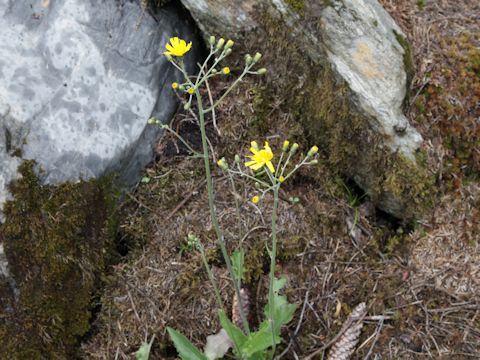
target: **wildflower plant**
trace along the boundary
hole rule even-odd
[[[170,62],[183,76],[182,82],[171,84],[172,91],[177,92],[182,100],[184,109],[188,111],[198,120],[202,142],[202,152],[197,152],[180,136],[167,125],[160,125],[179,139],[195,157],[203,158],[208,196],[208,203],[212,224],[215,230],[217,241],[229,273],[234,290],[240,316],[239,322],[234,323],[227,317],[224,304],[201,242],[197,236],[188,234],[183,251],[199,250],[219,306],[219,319],[223,329],[214,337],[223,339],[223,346],[209,346],[208,341],[204,352],[200,351],[184,336],[172,328],[166,328],[181,358],[191,360],[209,360],[223,357],[231,347],[237,359],[262,359],[273,358],[277,344],[281,342],[281,327],[291,322],[297,305],[288,303],[287,298],[279,293],[285,285],[285,280],[275,278],[277,242],[277,217],[280,187],[302,166],[314,164],[318,161],[313,158],[319,149],[315,146],[295,165],[293,160],[299,147],[295,142],[291,147],[289,141],[284,142],[278,157],[266,141],[261,149],[256,141],[251,141],[249,160],[244,162],[236,154],[234,162],[230,165],[225,158],[218,159],[217,165],[229,178],[235,192],[235,184],[233,178],[237,176],[248,179],[254,183],[258,193],[251,198],[252,204],[258,204],[267,193],[273,193],[273,206],[271,220],[271,243],[267,245],[270,258],[269,285],[268,299],[264,312],[265,318],[256,331],[250,329],[242,299],[242,282],[244,278],[244,263],[245,253],[240,240],[231,256],[227,250],[224,234],[220,225],[214,203],[214,189],[212,180],[209,148],[205,124],[205,116],[210,115],[215,125],[215,108],[242,80],[246,75],[262,75],[266,73],[265,67],[254,70],[263,56],[259,53],[245,56],[244,68],[237,77],[218,99],[214,101],[208,81],[217,76],[232,76],[231,68],[222,64],[231,53],[234,41],[210,36],[209,41],[210,51],[203,64],[199,65],[199,73],[193,76],[187,73],[182,59],[193,45],[177,37],[171,38],[164,54]],[[200,89],[205,88],[208,95],[209,104],[205,105]],[[235,199],[238,218],[241,216],[237,199]],[[159,124],[158,120],[150,118],[149,123]],[[196,104],[195,113],[192,109],[193,100]]]

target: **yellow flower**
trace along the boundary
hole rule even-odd
[[[228,67],[224,67],[223,70],[222,70],[225,75],[228,75],[230,72],[230,68]]]
[[[251,201],[253,202],[251,203],[258,204],[260,200],[259,196],[254,196],[255,197],[252,197]]]
[[[266,141],[264,148],[260,150],[252,146],[250,150],[253,154],[252,156],[248,156],[253,160],[245,163],[245,166],[249,167],[255,171],[260,169],[265,166],[269,169],[269,171],[273,174],[275,171],[274,167],[271,161],[273,157],[273,153],[269,145]],[[252,144],[253,145],[253,141]]]
[[[283,152],[287,152],[290,142],[287,140],[285,140],[283,144],[282,149]]]
[[[172,89],[174,89],[174,90],[178,88],[178,86],[179,86],[177,82],[173,82],[171,85]]]
[[[190,95],[194,93],[194,88],[189,88],[187,91],[189,95],[190,93]]]
[[[285,177],[284,176],[280,176],[278,179],[280,183],[283,183],[285,181]]]
[[[170,38],[170,42],[166,44],[165,48],[166,46],[167,51],[164,52],[165,55],[169,55],[174,56],[181,57],[190,50],[191,46],[192,46],[192,42],[190,42],[187,46],[187,44],[184,39],[180,39],[177,37],[172,37],[174,38]]]

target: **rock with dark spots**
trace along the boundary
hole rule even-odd
[[[165,44],[173,34],[190,40],[194,37],[188,25],[172,7],[161,10],[154,18],[135,1],[86,1],[74,0],[29,2],[0,0],[0,107],[0,209],[8,195],[6,186],[15,176],[15,169],[19,162],[18,153],[24,159],[35,160],[43,183],[54,184],[72,180],[97,178],[107,173],[117,172],[125,183],[131,184],[137,180],[140,169],[152,159],[152,142],[158,137],[159,127],[147,126],[147,119],[153,115],[164,121],[168,121],[176,107],[176,99],[168,84],[179,76],[162,55]],[[195,65],[197,42],[186,60],[189,67]]]
[[[177,101],[170,87],[171,82],[180,80],[180,76],[162,55],[169,37],[178,36],[195,42],[185,61],[190,72],[198,59],[199,42],[195,40],[185,12],[173,3],[153,14],[136,1],[120,0],[60,0],[24,1],[0,0],[0,177],[0,323],[0,359],[70,359],[78,357],[77,344],[88,331],[91,318],[92,302],[101,283],[102,275],[114,256],[115,208],[119,189],[137,181],[142,169],[153,157],[153,146],[159,135],[159,128],[146,124],[151,115],[165,122],[170,119],[177,107]]]
[[[408,219],[420,214],[430,180],[416,159],[422,138],[403,113],[408,84],[412,74],[410,49],[401,30],[376,0],[331,0],[325,1],[303,0],[264,0],[260,1],[210,0],[182,0],[206,35],[212,34],[232,37],[245,52],[260,50],[264,55],[264,64],[271,75],[269,87],[289,105],[293,113],[299,114],[312,139],[324,148],[334,166],[364,189],[378,207],[400,218]]]

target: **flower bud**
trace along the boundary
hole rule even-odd
[[[246,54],[245,57],[245,59],[246,65],[250,65],[253,61],[253,59],[250,54]]]
[[[252,141],[251,143],[251,147],[256,150],[259,151],[260,149],[257,142],[256,141]]]
[[[222,38],[220,38],[217,43],[216,48],[217,49],[221,49],[223,46],[225,42],[226,41]]]
[[[290,142],[287,140],[286,139],[283,143],[282,150],[283,152],[287,152]]]
[[[235,43],[231,40],[228,40],[226,44],[225,45],[225,49],[230,49],[234,44]]]
[[[307,164],[312,165],[317,165],[318,164],[318,160],[316,159],[315,159],[311,161]]]
[[[259,61],[260,60],[262,56],[261,53],[257,52],[254,56],[253,58],[253,62],[255,62],[255,63]]]
[[[216,74],[218,72],[217,69],[213,68],[212,70],[211,68],[211,73],[214,74]]]
[[[316,146],[314,146],[308,151],[307,156],[307,157],[311,157],[315,155],[318,151],[318,147]]]
[[[189,110],[191,105],[189,102],[187,103],[185,103],[184,106],[184,110]]]
[[[234,158],[234,159],[236,163],[240,163],[241,161],[241,159],[239,155],[237,153]]]
[[[257,73],[257,74],[262,75],[264,75],[267,71],[267,69],[266,68],[262,68],[258,70]]]
[[[278,179],[280,183],[283,183],[285,181],[285,177],[283,175],[278,178]]]
[[[196,90],[192,87],[190,87],[187,91],[188,94],[192,95],[195,91]]]
[[[224,56],[228,56],[232,53],[232,49],[228,48],[230,49],[226,49],[224,55]]]
[[[224,157],[223,157],[217,161],[217,165],[223,170],[225,171],[228,170],[228,165]]]
[[[182,91],[185,91],[185,86],[183,85],[179,85],[178,89]]]
[[[257,182],[255,182],[255,187],[257,190],[261,190],[261,184]]]
[[[295,143],[291,146],[290,151],[290,155],[294,155],[298,149],[299,145],[296,143]]]
[[[157,120],[153,117],[152,117],[147,120],[147,124],[156,124],[157,122]]]
[[[215,43],[215,36],[211,35],[213,36],[210,36],[209,41],[209,43],[212,47]]]

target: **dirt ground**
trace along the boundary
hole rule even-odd
[[[403,224],[378,211],[356,187],[327,166],[320,154],[318,167],[305,169],[284,184],[279,211],[279,275],[288,279],[285,295],[299,306],[295,318],[285,330],[280,350],[286,359],[299,359],[311,354],[333,339],[354,307],[364,301],[369,311],[353,359],[480,359],[480,3],[476,0],[418,0],[382,0],[383,4],[407,35],[412,45],[416,71],[411,88],[409,118],[423,136],[429,170],[436,180],[436,201],[430,212],[414,224]],[[223,298],[230,307],[233,294],[209,218],[202,163],[186,156],[185,149],[171,136],[165,136],[157,147],[158,159],[146,172],[145,179],[127,199],[122,209],[119,248],[126,256],[109,273],[109,286],[101,299],[92,334],[83,347],[86,359],[132,359],[140,344],[155,335],[151,359],[175,359],[175,352],[166,334],[166,326],[174,327],[202,348],[206,337],[219,331],[214,295],[198,254],[189,247],[185,237],[192,232],[201,239],[220,285]],[[259,322],[267,291],[268,257],[265,246],[268,236],[272,199],[267,197],[256,206],[248,200],[257,193],[252,183],[235,179],[234,192],[227,177],[217,170],[214,179],[218,214],[230,249],[241,239],[247,248],[247,286],[250,303],[250,320],[253,326]],[[211,145],[216,159],[223,156],[232,161],[235,154],[247,155],[250,140],[269,140],[275,152],[286,138],[300,143],[304,150],[310,146],[300,125],[276,103],[261,104],[258,84],[251,80],[244,83],[218,111],[216,127],[209,123]],[[178,113],[171,126],[198,147],[197,126],[188,114]],[[221,92],[227,84],[216,82],[212,91]],[[242,221],[237,220],[235,198],[239,204]],[[259,107],[265,106],[266,117],[257,117]],[[292,202],[291,197],[298,197],[299,203]]]

